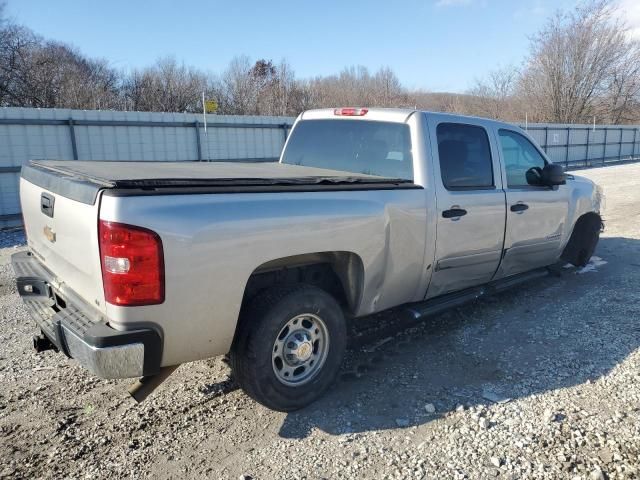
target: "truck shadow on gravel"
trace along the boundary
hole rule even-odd
[[[518,398],[579,385],[605,375],[640,346],[640,304],[636,287],[640,282],[640,240],[626,238],[602,238],[596,255],[607,262],[580,274],[576,269],[559,269],[556,274],[526,283],[514,289],[431,318],[392,337],[382,337],[362,347],[350,349],[339,381],[322,399],[305,409],[287,415],[280,429],[279,435],[286,438],[304,438],[315,428],[331,434],[341,434],[409,427],[427,423],[459,408]]]

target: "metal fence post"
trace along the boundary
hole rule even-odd
[[[548,126],[546,126],[544,127],[545,133],[545,139],[544,150],[547,155],[549,155],[548,148]]]
[[[74,125],[74,120],[71,118],[69,118],[68,121],[70,138],[71,142],[73,158],[74,160],[78,160],[78,154],[76,140]]]
[[[198,161],[202,161],[202,152],[201,145],[200,132],[199,123],[200,122],[196,121],[194,123],[196,135],[196,139],[197,153]]]
[[[585,163],[584,167],[590,166],[589,155],[590,140],[590,136],[591,128],[587,126],[587,135],[586,144]]]
[[[633,143],[632,150],[631,160],[634,160],[635,158],[636,146],[638,129],[636,128],[634,131]]]
[[[619,129],[620,134],[619,143],[618,156],[618,160],[619,162],[622,158],[622,153],[623,135],[623,129],[621,126]]]
[[[567,132],[566,146],[565,163],[565,169],[568,168],[569,151],[570,145],[570,131],[571,131],[570,127],[568,127],[566,128]]]
[[[607,147],[608,131],[608,127],[604,127],[605,132],[604,135],[603,149],[602,164],[603,165],[605,164],[607,152]]]

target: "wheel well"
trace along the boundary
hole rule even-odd
[[[286,285],[303,283],[316,286],[330,294],[350,313],[356,312],[362,292],[363,274],[362,261],[358,255],[351,252],[320,252],[277,259],[268,262],[256,268],[248,280],[243,297],[243,306],[263,290],[278,285]]]
[[[602,231],[603,227],[603,221],[599,214],[592,212],[588,212],[579,217],[575,224],[568,242],[561,256],[562,260],[577,266],[583,266],[584,258],[581,258],[584,251],[595,248],[595,244],[591,245],[590,242],[593,242],[593,234]]]

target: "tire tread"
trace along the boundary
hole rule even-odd
[[[333,302],[341,314],[340,306],[333,297],[323,290],[309,284],[296,284],[269,288],[256,296],[241,312],[238,329],[230,354],[230,365],[235,379],[245,392],[253,399],[272,409],[282,411],[292,411],[305,406],[300,398],[287,398],[275,389],[269,387],[268,382],[261,381],[256,374],[256,362],[259,356],[256,349],[262,346],[255,338],[255,332],[265,320],[269,313],[282,302],[294,295],[301,295],[308,294],[324,296],[326,300]],[[271,367],[270,358],[268,368],[273,368]],[[258,370],[262,366],[258,365]],[[267,368],[265,364],[262,368]]]

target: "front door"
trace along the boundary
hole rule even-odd
[[[539,173],[547,162],[543,155],[526,136],[513,129],[503,128],[497,132],[505,172],[504,179],[507,207],[507,224],[505,240],[505,254],[496,278],[508,276],[551,264],[557,261],[561,253],[561,244],[568,216],[569,200],[569,188],[563,185],[551,187],[535,185],[536,169]]]
[[[505,195],[502,189],[502,177],[496,148],[490,140],[489,132],[480,120],[469,119],[462,123],[448,121],[447,116],[429,115],[429,124],[435,180],[437,213],[436,234],[436,248],[431,281],[427,293],[428,298],[480,284],[490,281],[497,270],[502,255],[505,227]]]

